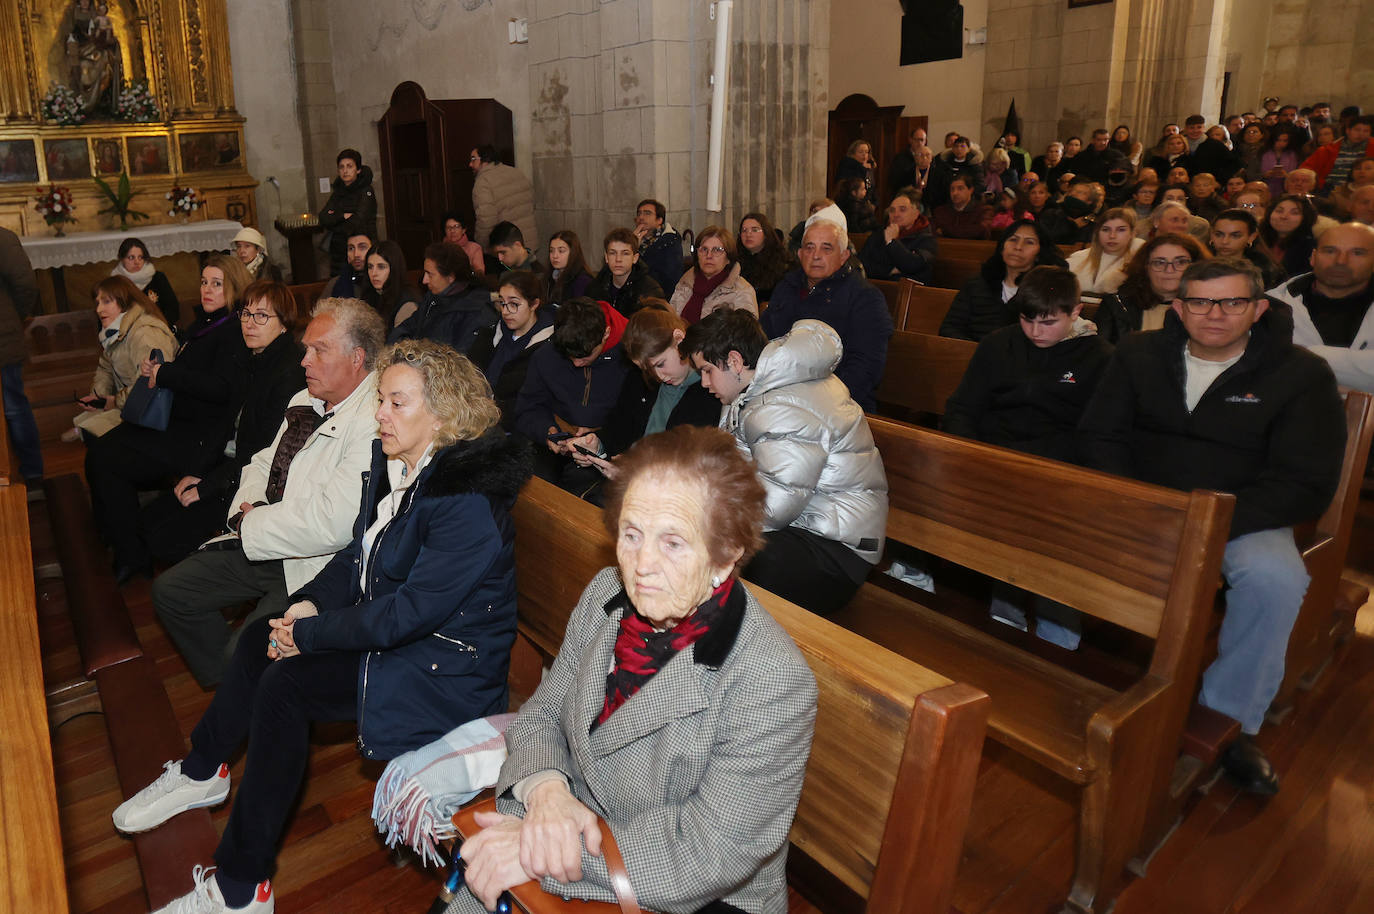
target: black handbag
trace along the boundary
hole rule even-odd
[[[158,431],[165,431],[169,423],[173,399],[173,392],[166,388],[152,386],[152,379],[140,379],[132,385],[121,412],[121,420]],[[150,351],[149,358],[155,363],[161,365],[165,361],[161,350],[155,348]]]

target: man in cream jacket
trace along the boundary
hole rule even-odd
[[[257,604],[245,621],[284,613],[289,595],[311,580],[351,538],[361,492],[361,476],[369,468],[376,429],[376,379],[372,370],[385,338],[385,325],[374,310],[359,300],[330,298],[318,302],[304,336],[307,388],[293,396],[273,444],[254,455],[242,472],[225,533],[154,580],[152,595],[157,614],[198,682],[206,689],[216,686],[238,640],[220,613],[223,607],[254,600]]]

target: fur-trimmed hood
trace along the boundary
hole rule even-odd
[[[457,442],[435,455],[421,483],[423,496],[439,497],[475,493],[497,498],[514,498],[532,474],[532,462],[529,449],[524,442],[506,435],[497,426],[476,440]]]
[[[984,155],[979,145],[975,143],[970,144],[970,151],[963,165],[982,165],[984,162]],[[952,149],[947,149],[940,153],[938,157],[948,166],[955,167],[954,154]]]

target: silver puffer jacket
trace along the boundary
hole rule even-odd
[[[734,435],[739,447],[754,460],[767,493],[765,530],[795,526],[843,543],[868,562],[876,564],[881,556],[888,506],[886,473],[863,411],[834,373],[843,352],[839,335],[826,323],[809,319],[796,322],[788,334],[769,343],[759,357],[754,379],[725,411],[720,426]]]

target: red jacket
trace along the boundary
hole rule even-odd
[[[1311,169],[1317,174],[1317,187],[1323,187],[1329,174],[1337,159],[1343,140],[1338,141],[1320,147],[1316,150],[1304,161],[1300,167]],[[1368,143],[1363,157],[1374,157],[1374,137]]]

